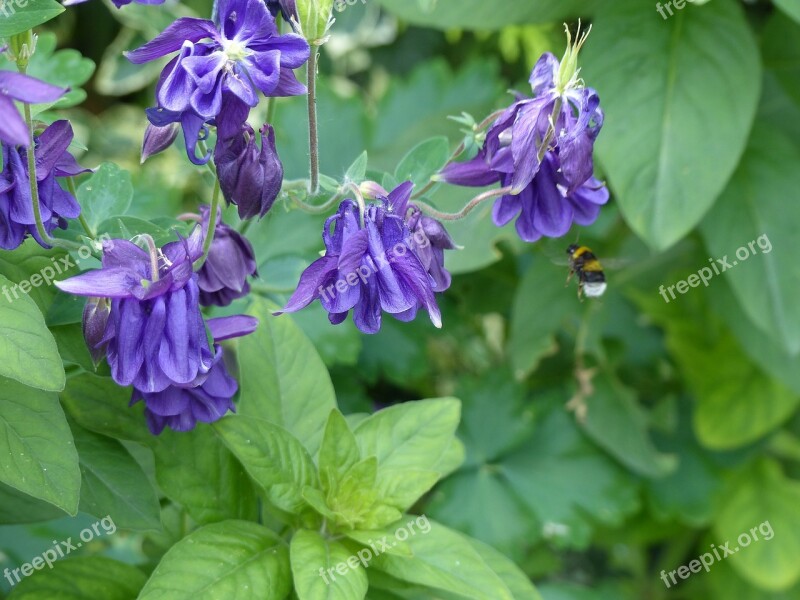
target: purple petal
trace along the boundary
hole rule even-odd
[[[545,52],[537,62],[533,70],[529,80],[535,95],[538,96],[553,90],[560,65],[559,61],[551,52]]]
[[[7,96],[19,101],[32,104],[37,103],[54,102],[63,96],[70,89],[51,85],[32,77],[10,71],[0,71],[0,95]]]
[[[99,270],[88,271],[82,274],[63,281],[56,281],[55,285],[64,292],[79,296],[116,298],[120,299],[133,297],[133,288],[142,286],[136,272],[125,268],[104,268]]]
[[[235,316],[220,317],[207,320],[206,324],[216,342],[243,336],[253,333],[257,329],[259,322],[256,318],[245,315],[233,315]]]
[[[27,126],[15,106],[12,100],[7,96],[0,93],[0,140],[12,145],[29,146],[29,134]]]
[[[337,257],[324,256],[312,263],[302,274],[296,290],[283,309],[274,313],[275,315],[279,315],[285,312],[295,312],[304,308],[320,296],[319,288],[325,284],[332,273],[336,272]]]
[[[133,63],[139,64],[151,61],[180,50],[185,41],[197,42],[205,38],[217,39],[219,35],[212,21],[198,18],[183,17],[176,20],[154,39],[137,49],[123,54]]]

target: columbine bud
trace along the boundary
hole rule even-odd
[[[374,181],[365,181],[360,184],[359,188],[364,198],[368,200],[374,200],[380,198],[384,198],[388,197],[388,193],[381,185]]]
[[[105,348],[106,344],[101,343],[104,336],[111,309],[111,300],[107,298],[97,297],[90,297],[87,301],[84,308],[82,323],[83,334],[92,359],[96,368],[105,355]]]
[[[574,43],[567,26],[565,25],[567,40],[567,46],[563,57],[560,64],[556,80],[556,89],[562,94],[568,89],[575,87],[577,83],[580,70],[578,67],[578,55],[581,48],[591,32],[591,26],[582,35],[580,29],[580,22],[579,22]]]
[[[161,127],[150,124],[147,127],[144,136],[141,154],[141,163],[143,163],[151,156],[161,152],[170,146],[176,138],[180,127],[178,123],[171,123],[171,124]]]
[[[298,18],[296,0],[266,0],[266,4],[274,18],[280,12],[285,20],[290,23],[294,22],[298,22]]]
[[[296,0],[296,7],[298,19],[301,29],[301,33],[311,45],[319,46],[325,43],[327,32],[331,22],[334,0]]]

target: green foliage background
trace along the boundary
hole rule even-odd
[[[8,598],[183,598],[168,588],[219,580],[212,564],[221,556],[253,555],[259,568],[224,581],[214,594],[272,581],[275,599],[291,593],[289,565],[343,561],[358,545],[357,535],[332,540],[314,532],[320,514],[374,532],[409,510],[437,522],[429,537],[411,538],[426,567],[408,567],[405,556],[388,554],[341,589],[320,588],[316,574],[292,573],[299,598],[542,598],[546,600],[686,599],[800,600],[800,319],[800,267],[796,244],[800,223],[800,15],[792,0],[691,3],[666,19],[646,0],[367,0],[338,11],[331,41],[322,51],[319,105],[322,171],[338,180],[365,149],[370,177],[427,181],[462,135],[450,116],[466,111],[479,118],[509,103],[508,87],[527,92],[529,70],[543,51],[564,52],[562,21],[589,20],[594,29],[581,54],[582,77],[599,92],[607,120],[597,143],[597,167],[613,199],[581,237],[608,265],[609,290],[601,300],[580,302],[563,283],[567,268],[555,263],[577,234],[528,246],[490,222],[489,205],[449,229],[463,250],[447,254],[454,285],[441,299],[445,327],[385,320],[380,334],[363,337],[350,322],[332,328],[318,304],[294,316],[271,317],[321,248],[322,216],[310,216],[280,204],[249,230],[262,275],[253,298],[229,309],[259,315],[263,327],[236,347],[241,383],[237,417],[185,434],[148,435],[139,407],[127,408],[129,394],[93,368],[80,336],[80,303],[46,287],[12,304],[0,303],[0,547],[3,567],[19,565],[109,513],[120,529],[20,585]],[[48,22],[30,73],[74,91],[56,107],[41,107],[42,119],[62,108],[74,123],[86,165],[107,163],[78,194],[85,213],[99,233],[147,232],[168,240],[172,216],[208,199],[208,183],[177,147],[139,166],[139,147],[158,66],[133,67],[120,53],[153,36],[177,16],[210,12],[204,2],[109,9],[94,0]],[[305,102],[298,98],[278,101],[275,128],[287,179],[304,177],[307,167]],[[768,521],[775,534],[668,589],[660,576]],[[772,246],[666,304],[658,287],[671,285],[766,234]],[[53,257],[29,242],[18,251],[0,254],[0,286],[23,281]],[[416,466],[394,465],[370,421],[382,414],[411,439],[398,451]],[[471,190],[439,186],[428,199],[443,210],[457,210],[471,197]],[[375,502],[330,491],[350,474],[353,488],[381,490]],[[467,567],[450,573],[436,561],[457,546]],[[278,523],[302,531],[287,544]],[[264,504],[277,510],[256,526]],[[465,568],[474,579],[456,581]]]

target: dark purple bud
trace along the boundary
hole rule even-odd
[[[148,124],[144,136],[141,154],[141,163],[143,163],[151,156],[159,153],[166,149],[175,141],[180,127],[178,123],[171,123],[171,124],[161,127],[152,124]]]
[[[266,123],[261,130],[261,149],[257,147],[254,130],[246,123],[240,134],[230,139],[218,142],[214,156],[221,188],[226,201],[238,206],[238,212],[241,219],[248,219],[256,216],[263,217],[273,204],[280,191],[283,178],[283,167],[276,150],[274,129]]]
[[[267,6],[274,18],[280,12],[286,22],[298,21],[298,15],[297,11],[296,0],[266,0]]]
[[[110,299],[101,297],[89,297],[86,303],[83,312],[82,327],[84,337],[95,367],[101,362],[105,355],[106,351],[106,343],[104,339],[106,328],[111,310],[111,303]]]

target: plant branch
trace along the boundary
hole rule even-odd
[[[507,185],[506,187],[489,190],[480,194],[474,198],[460,211],[456,213],[444,213],[425,203],[421,202],[414,203],[426,214],[439,220],[452,221],[463,219],[465,217],[483,202],[511,193],[512,187]]]
[[[316,92],[317,60],[318,56],[316,48],[312,47],[307,66],[307,75],[309,136],[310,183],[310,192],[312,195],[316,194],[319,188],[319,159],[318,136]]]

